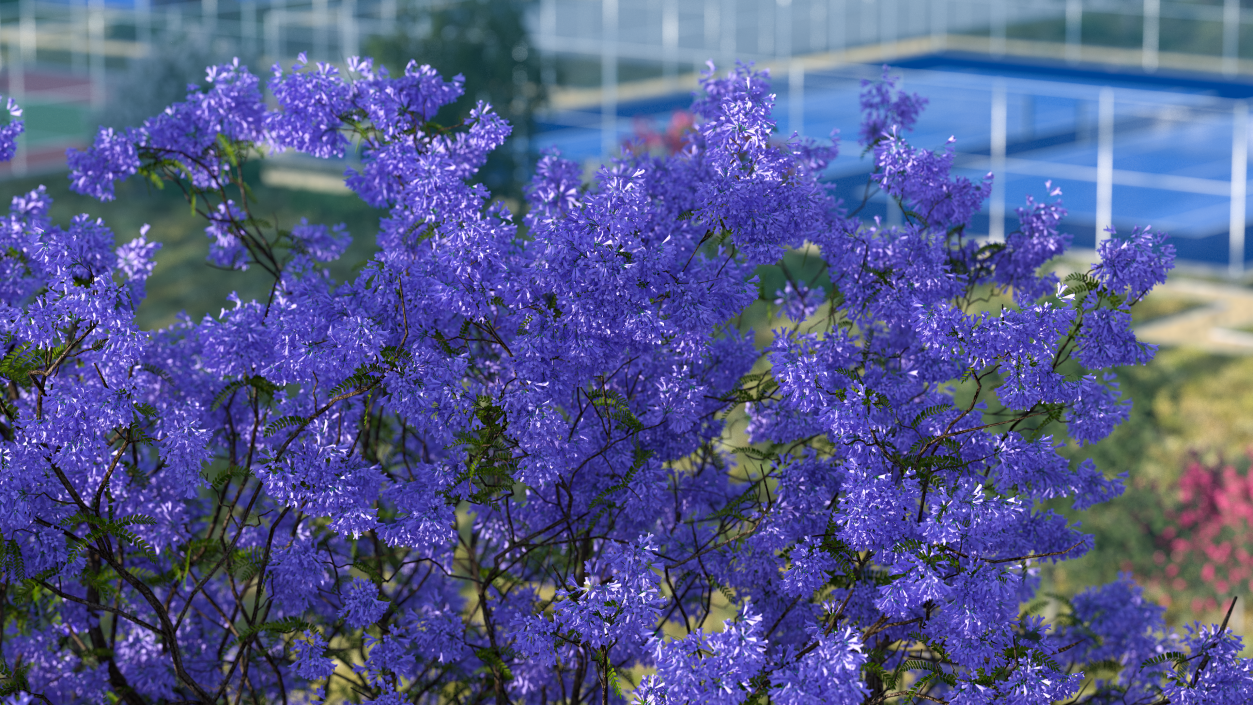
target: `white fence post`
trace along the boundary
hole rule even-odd
[[[805,68],[801,60],[793,59],[789,62],[788,83],[788,132],[804,136],[804,93]]]
[[[1007,0],[995,0],[990,4],[991,20],[991,27],[989,47],[990,54],[997,57],[1003,56],[1006,52],[1006,33],[1007,27],[1006,6]]]
[[[601,0],[602,9],[601,66],[602,153],[606,161],[616,154],[618,148],[617,127],[617,84],[618,80],[617,53],[618,0]]]
[[[679,27],[678,0],[664,0],[662,12],[662,21],[661,34],[663,54],[662,71],[665,78],[673,81],[677,70],[677,56],[679,41]]]
[[[356,16],[356,0],[342,0],[340,27],[340,54],[338,58],[342,60],[352,56],[358,56],[360,52],[360,31]]]
[[[328,0],[313,0],[312,5],[313,39],[313,61],[330,61],[329,50],[329,23]]]
[[[789,57],[793,54],[792,39],[792,0],[776,0],[774,52],[777,57]]]
[[[1160,0],[1143,0],[1143,30],[1142,53],[1142,67],[1149,72],[1155,71],[1158,66],[1158,58],[1160,23]]]
[[[104,48],[104,42],[106,34],[106,22],[105,9],[103,0],[91,0],[88,22],[89,44],[89,72],[91,87],[91,106],[96,109],[103,107],[106,99],[106,82]]]
[[[1075,63],[1081,59],[1082,33],[1082,15],[1083,11],[1082,0],[1066,0],[1065,13],[1066,24],[1065,57],[1068,62]]]
[[[1238,44],[1241,15],[1240,0],[1225,0],[1223,16],[1223,54],[1222,69],[1224,74],[1231,75],[1236,74],[1238,63]]]
[[[945,49],[947,42],[947,26],[948,0],[933,0],[928,6],[930,14],[931,47],[933,51],[941,51]]]
[[[1247,180],[1248,120],[1248,103],[1244,100],[1237,100],[1233,107],[1232,157],[1231,166],[1230,205],[1229,273],[1234,279],[1244,275]]]
[[[835,52],[842,52],[846,49],[847,41],[847,9],[846,0],[828,0],[828,37],[827,41],[829,50]]]
[[[1005,238],[1006,186],[1007,108],[1006,86],[1003,79],[996,79],[993,86],[991,100],[990,159],[993,175],[993,185],[989,209],[989,239],[994,242],[1003,242]]]
[[[1098,105],[1098,139],[1096,217],[1096,233],[1095,244],[1098,245],[1109,237],[1105,230],[1112,225],[1113,147],[1114,135],[1114,90],[1108,86],[1100,90]]]
[[[241,44],[246,55],[251,55],[257,51],[257,4],[259,0],[241,0],[241,21],[240,32]],[[258,65],[257,70],[262,69]]]
[[[18,43],[10,44],[8,72],[9,77],[8,86],[9,97],[21,104],[25,103],[25,65],[28,58],[28,24],[33,25],[33,19],[28,23],[28,16],[30,12],[30,0],[22,0],[18,28]],[[18,176],[25,175],[28,165],[27,161],[25,133],[24,132],[16,138],[16,150],[11,161],[11,173]]]
[[[87,30],[88,22],[86,14],[85,0],[70,0],[70,21],[69,25],[71,42],[70,53],[71,73],[80,74],[84,71],[84,60],[86,56],[84,49],[89,42],[89,34]]]
[[[218,14],[218,5],[217,0],[201,0],[201,10],[203,27],[203,31],[210,44],[216,33]]]

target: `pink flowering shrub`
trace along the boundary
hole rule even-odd
[[[623,147],[636,154],[673,155],[682,149],[688,138],[688,133],[695,129],[695,117],[691,112],[684,110],[676,110],[663,130],[658,130],[652,123],[642,119],[635,119],[633,136],[625,141]]]
[[[1230,601],[1231,596],[1253,590],[1253,504],[1253,477],[1230,464],[1208,465],[1195,461],[1187,466],[1179,481],[1176,502],[1165,503],[1164,510],[1168,523],[1158,538],[1159,549],[1153,556],[1163,575],[1153,576],[1150,584],[1159,585],[1165,594],[1191,595],[1190,608],[1193,613],[1216,610]]]

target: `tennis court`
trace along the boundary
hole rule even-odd
[[[892,73],[902,75],[905,89],[926,95],[930,102],[909,139],[916,146],[942,150],[950,136],[955,137],[956,173],[977,180],[990,171],[998,174],[991,199],[973,225],[975,232],[999,236],[1017,227],[1014,211],[1030,193],[1038,199],[1046,195],[1045,180],[1061,188],[1069,215],[1062,225],[1075,236],[1075,246],[1090,248],[1107,223],[1121,231],[1147,224],[1172,234],[1181,259],[1242,274],[1253,253],[1244,244],[1244,228],[1250,212],[1247,166],[1248,98],[1253,97],[1253,83],[1215,79],[1207,74],[1174,75],[1002,61],[954,54],[936,54],[899,62]],[[847,66],[776,77],[777,105],[775,113],[780,130],[823,139],[836,127],[842,131],[843,154],[828,173],[845,202],[860,202],[871,163],[857,144],[860,80],[878,76],[879,67]],[[601,115],[593,108],[552,113],[535,139],[536,147],[557,146],[566,156],[582,161],[597,160],[602,152]],[[673,111],[687,106],[691,96],[676,93],[620,105],[617,126],[621,139],[631,136],[637,119],[648,120],[661,130]],[[901,215],[880,194],[861,213],[894,223]]]

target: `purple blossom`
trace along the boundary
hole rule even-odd
[[[346,226],[342,223],[329,228],[325,225],[309,224],[306,219],[302,218],[300,223],[292,228],[291,236],[299,249],[307,253],[313,259],[319,262],[330,262],[339,258],[347,247],[351,239],[346,230]]]
[[[1167,242],[1167,236],[1148,227],[1136,227],[1129,237],[1120,237],[1110,228],[1108,237],[1099,244],[1098,253],[1102,261],[1093,268],[1094,275],[1115,294],[1124,295],[1131,301],[1139,300],[1153,287],[1166,281],[1167,272],[1174,267],[1175,247]]]
[[[318,549],[308,540],[295,539],[289,546],[276,550],[270,570],[270,585],[275,600],[286,614],[301,614],[317,601],[320,591],[327,582],[326,562],[319,556]]]
[[[820,634],[816,636],[817,648],[799,659],[795,666],[786,669],[771,680],[780,690],[773,698],[782,705],[852,705],[863,702],[869,691],[860,679],[860,671],[866,660],[860,636],[850,629],[832,634]]]
[[[365,702],[615,700],[633,668],[655,669],[630,695],[639,703],[862,702],[878,683],[955,703],[1032,703],[1071,699],[1094,662],[1120,660],[1119,677],[1092,683],[1092,697],[1214,701],[1250,687],[1233,641],[1215,629],[1172,634],[1129,580],[1078,595],[1058,630],[1019,611],[1039,591],[1038,564],[1083,556],[1093,539],[1042,501],[1069,500],[1077,511],[1118,496],[1125,481],[1090,462],[1069,465],[1054,438],[1097,443],[1128,415],[1110,368],[1151,359],[1129,325],[1128,309],[1169,271],[1174,251],[1161,235],[1145,229],[1101,245],[1102,264],[1060,282],[1043,267],[1067,247],[1060,202],[1028,200],[1005,243],[983,243],[965,234],[991,183],[952,177],[952,151],[917,150],[903,138],[926,101],[897,91],[891,78],[864,88],[862,139],[876,151],[876,183],[909,211],[900,228],[853,219],[820,175],[837,155],[836,145],[777,137],[767,76],[746,66],[704,76],[692,110],[697,122],[675,155],[620,154],[585,181],[582,168],[552,152],[541,159],[520,218],[472,180],[512,128],[482,102],[447,126],[432,121],[463,93],[462,80],[413,63],[395,78],[366,59],[350,59],[347,73],[303,60],[262,86],[238,61],[212,68],[182,101],[126,132],[100,131],[92,148],[70,156],[73,188],[106,200],[129,175],[177,183],[207,221],[211,264],[270,278],[265,301],[230,296],[219,315],[144,332],[133,318],[158,252],[145,235],[119,248],[105,223],[84,215],[54,226],[43,189],[15,198],[0,224],[0,503],[0,571],[11,581],[41,579],[61,592],[9,591],[2,657],[25,667],[32,698],[81,705],[121,696],[202,702],[219,698],[311,702],[329,697],[339,667]],[[351,243],[343,227],[268,224],[240,183],[250,162],[286,148],[330,158],[358,148],[362,165],[345,182],[382,215],[376,256],[345,282],[327,268]],[[764,292],[755,269],[802,247],[826,278]],[[760,348],[741,328],[745,310],[771,301],[794,323]],[[985,290],[1015,297],[998,312],[974,308]],[[1184,653],[1197,685],[1178,679],[1166,653]]]
[[[338,615],[350,626],[356,628],[362,628],[375,623],[384,613],[388,607],[388,602],[377,599],[378,589],[376,585],[360,578],[354,578],[350,583],[341,588],[341,596],[343,603]]]
[[[326,643],[321,634],[315,631],[305,631],[302,639],[293,639],[293,647],[296,655],[295,670],[300,677],[313,681],[326,679],[333,673],[336,667],[334,660],[325,657]]]
[[[869,146],[897,128],[902,132],[911,131],[919,115],[928,103],[928,99],[917,94],[908,94],[898,89],[899,77],[891,77],[889,67],[885,64],[881,79],[877,81],[862,79],[860,101],[863,118],[860,133],[860,143],[864,146]]]
[[[71,189],[104,201],[114,200],[114,182],[123,180],[137,172],[140,163],[135,142],[133,136],[119,134],[108,128],[101,128],[91,148],[86,153],[72,149],[67,152],[67,161],[71,170]]]
[[[729,705],[742,702],[754,690],[750,680],[765,666],[765,644],[761,636],[761,615],[746,613],[735,620],[724,622],[722,631],[710,634],[696,629],[683,638],[664,642],[655,638],[652,643],[657,666],[657,676],[650,676],[644,689],[649,697],[640,701],[652,705],[679,705],[687,703],[707,703],[711,705]]]
[[[20,119],[23,113],[21,108],[11,97],[7,99],[7,111],[9,115],[9,119],[7,123],[0,127],[0,162],[6,162],[12,159],[17,149],[17,140],[24,130],[24,121]]]

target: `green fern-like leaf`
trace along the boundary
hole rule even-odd
[[[211,405],[211,410],[216,411],[232,393],[248,385],[247,380],[240,380],[236,380],[228,384],[215,396]]]
[[[21,343],[0,360],[0,375],[22,386],[28,385],[31,381],[29,373],[39,367],[40,359],[39,351],[31,347],[29,343]]]
[[[941,403],[926,408],[915,417],[910,425],[916,427],[924,420],[943,412],[952,408],[951,403]]]
[[[311,421],[306,417],[295,415],[288,415],[280,418],[268,424],[263,431],[263,435],[267,437],[272,436],[276,433],[284,429],[295,427],[303,428]]]
[[[360,367],[351,375],[330,391],[329,396],[333,398],[353,391],[357,391],[376,386],[381,382],[380,374],[386,370],[381,365],[370,363]]]
[[[1168,661],[1172,661],[1178,664],[1188,661],[1188,656],[1180,652],[1171,651],[1163,653],[1142,662],[1141,667],[1146,668],[1164,663]]]

